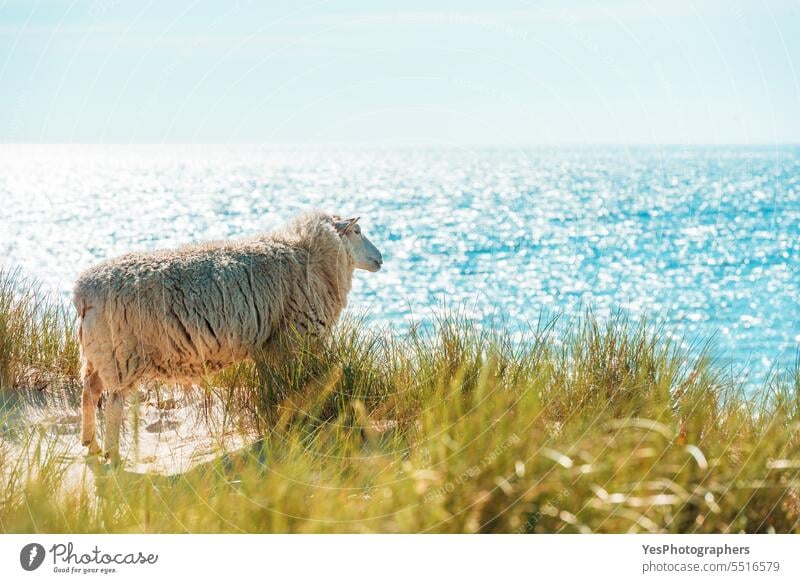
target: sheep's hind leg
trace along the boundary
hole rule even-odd
[[[88,447],[88,454],[93,455],[100,453],[101,449],[96,438],[96,414],[98,405],[103,389],[103,385],[97,372],[92,370],[90,365],[87,365],[83,372],[82,413],[82,432],[81,436],[82,444]]]
[[[117,465],[120,460],[119,446],[121,426],[123,417],[125,399],[127,395],[127,390],[120,390],[110,393],[105,409],[105,433],[104,438],[105,452],[105,456],[112,464]]]

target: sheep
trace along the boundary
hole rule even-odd
[[[81,349],[82,409],[81,441],[91,456],[102,452],[96,437],[96,410],[104,389],[108,395],[105,411],[105,457],[119,464],[119,437],[126,395],[142,380],[189,382],[234,363],[275,353],[281,342],[298,332],[322,340],[345,308],[355,268],[376,273],[383,263],[381,252],[362,234],[357,218],[344,219],[317,210],[298,217],[279,232],[241,240],[210,242],[168,250],[128,254],[93,266],[81,274],[74,285],[73,302],[78,314],[78,335]]]

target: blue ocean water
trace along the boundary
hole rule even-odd
[[[385,255],[381,273],[358,273],[349,305],[356,311],[367,310],[373,320],[398,327],[427,319],[440,305],[462,306],[478,324],[501,320],[513,327],[523,327],[544,313],[576,314],[589,306],[601,316],[617,309],[661,319],[676,340],[713,337],[719,359],[752,380],[794,364],[800,342],[800,147],[543,148],[522,150],[321,148],[316,150],[246,146],[138,146],[0,145],[0,256],[5,267],[18,267],[66,298],[76,274],[98,260],[130,251],[179,245],[191,241],[243,236],[273,229],[298,212],[314,207],[360,216],[364,231]]]

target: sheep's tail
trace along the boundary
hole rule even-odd
[[[83,323],[87,308],[85,299],[81,293],[76,289],[73,294],[72,301],[77,313],[78,319],[78,339],[82,346],[83,343]]]
[[[87,304],[86,299],[77,289],[73,295],[72,301],[77,313],[78,318],[77,323],[77,334],[79,343],[80,359],[81,366],[80,371],[81,378],[86,380],[94,371],[94,367],[87,357],[85,350],[85,339],[87,338],[84,330],[87,324],[86,319],[87,312],[93,308]]]

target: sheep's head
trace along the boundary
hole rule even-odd
[[[349,245],[355,261],[355,267],[372,272],[376,272],[381,268],[383,261],[381,253],[363,234],[360,227],[357,223],[359,217],[347,219],[341,219],[335,216],[334,221],[334,225],[337,231],[345,243]]]

